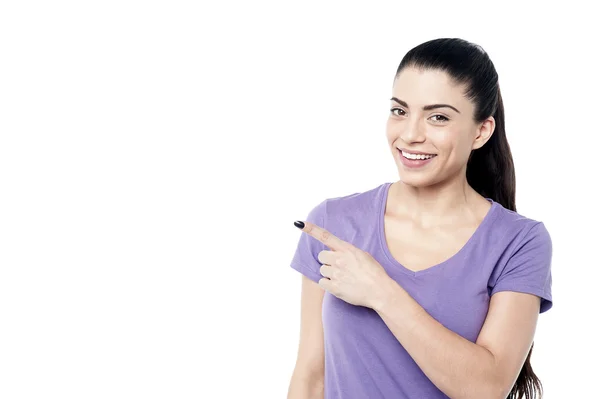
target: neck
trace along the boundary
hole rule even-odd
[[[395,183],[396,189],[390,196],[392,203],[392,212],[408,215],[412,219],[425,226],[433,226],[455,222],[464,218],[471,219],[480,205],[481,196],[467,183],[466,176],[461,175],[438,184],[424,187],[416,187],[408,185],[400,180]]]

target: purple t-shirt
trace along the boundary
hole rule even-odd
[[[326,229],[336,236],[371,254],[384,268],[390,277],[396,281],[433,317],[447,328],[475,343],[485,320],[489,306],[490,296],[499,291],[513,291],[533,294],[542,298],[540,314],[552,308],[551,283],[551,267],[552,245],[550,236],[543,223],[520,215],[489,199],[492,206],[480,225],[465,245],[449,259],[425,270],[415,272],[406,268],[392,257],[384,239],[383,220],[388,190],[392,183],[388,182],[368,191],[324,200],[313,208],[306,219]],[[325,291],[322,309],[325,355],[325,399],[379,399],[448,398],[425,375],[380,317],[373,309],[350,304]],[[307,234],[302,232],[290,266],[315,282],[323,277],[319,271],[318,253],[328,247]]]

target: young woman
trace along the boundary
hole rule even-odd
[[[298,355],[288,393],[288,399],[323,397],[327,399],[510,398],[541,396],[542,386],[529,364],[538,314],[551,309],[551,238],[543,223],[516,213],[514,166],[504,127],[504,113],[497,72],[486,52],[479,46],[460,39],[436,39],[411,49],[401,61],[394,79],[386,138],[401,179],[385,183],[364,192],[324,200],[310,211],[306,220],[294,222],[303,231],[290,266],[303,274],[301,306],[301,331]]]

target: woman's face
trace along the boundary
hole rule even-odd
[[[394,81],[389,117],[386,128],[386,135],[399,171],[400,181],[413,186],[426,186],[438,183],[466,172],[466,165],[471,151],[480,147],[491,137],[495,124],[493,117],[489,117],[485,122],[476,124],[473,119],[475,105],[464,97],[464,86],[456,86],[444,71],[432,70],[421,72],[413,68],[405,68]],[[429,154],[425,156],[411,156],[411,152]],[[400,150],[405,150],[404,156]]]

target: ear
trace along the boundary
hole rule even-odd
[[[472,146],[472,150],[478,149],[482,147],[491,137],[495,129],[495,120],[491,115],[483,122],[477,130],[477,134],[473,142]]]

